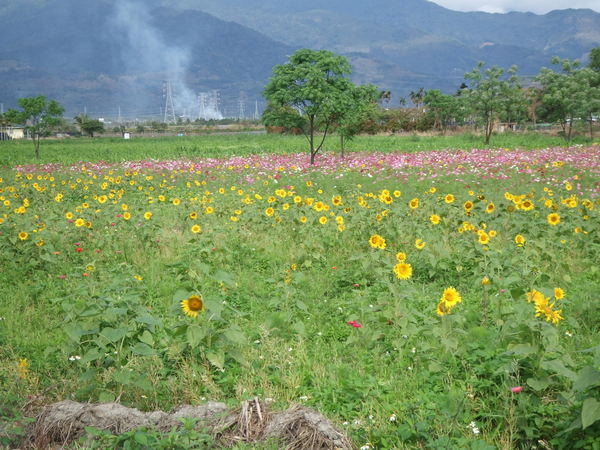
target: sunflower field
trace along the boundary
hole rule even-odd
[[[296,153],[98,163],[23,165],[0,169],[0,423],[0,444],[13,445],[8,432],[28,410],[62,399],[96,402],[119,402],[145,411],[214,400],[235,404],[258,395],[284,408],[293,402],[308,405],[340,424],[358,448],[600,448],[600,145],[523,150],[505,149],[351,153],[344,159],[325,153],[312,168],[306,155]]]

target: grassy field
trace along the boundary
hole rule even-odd
[[[243,156],[258,153],[286,153],[307,151],[307,139],[303,136],[292,136],[257,134],[236,134],[232,135],[212,135],[188,137],[167,137],[159,138],[135,137],[131,140],[113,138],[46,140],[42,142],[41,153],[41,162],[75,163],[81,161],[105,161],[114,162],[154,158],[159,159],[222,157],[234,155]],[[347,144],[348,150],[387,151],[402,151],[409,152],[450,148],[459,149],[485,148],[482,136],[472,135],[435,136],[359,136]],[[566,145],[561,137],[536,134],[502,134],[494,137],[491,148],[516,148],[531,149]],[[29,141],[9,141],[0,143],[0,166],[34,163],[33,144]],[[337,137],[333,136],[326,140],[325,150],[338,151],[340,147]],[[581,143],[590,143],[581,137]]]
[[[179,404],[224,401],[233,406],[255,396],[272,399],[274,410],[298,403],[317,409],[337,423],[359,448],[469,448],[598,448],[600,444],[600,237],[600,146],[562,147],[556,139],[532,136],[497,136],[494,149],[471,151],[481,140],[474,137],[356,138],[351,148],[380,151],[353,153],[342,163],[336,155],[323,154],[316,169],[308,167],[306,154],[291,154],[304,148],[303,138],[256,135],[161,139],[49,141],[42,144],[43,163],[91,161],[76,168],[0,168],[0,445],[15,446],[24,433],[23,417],[56,400],[115,401],[144,410],[167,410]],[[5,165],[32,164],[28,143],[1,143],[0,160]],[[117,446],[107,436],[98,448]],[[144,448],[132,435],[129,448]],[[186,158],[223,157],[217,162]]]

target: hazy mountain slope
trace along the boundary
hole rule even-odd
[[[242,23],[282,42],[295,43],[309,42],[315,39],[314,33],[307,33],[308,29],[299,25],[313,23],[312,10],[327,11],[331,14],[326,19],[331,23],[350,23],[347,18],[352,18],[362,23],[365,29],[375,30],[371,37],[383,35],[390,29],[406,31],[411,37],[416,33],[431,34],[457,40],[464,44],[478,46],[487,41],[545,51],[576,47],[578,52],[583,54],[591,46],[600,42],[600,15],[590,10],[572,10],[554,11],[545,15],[526,13],[493,14],[476,12],[468,13],[449,10],[426,0],[372,0],[368,2],[360,0],[330,0],[326,2],[311,0],[300,1],[288,0],[163,0],[174,6],[181,5],[204,10],[219,17]],[[338,44],[338,38],[321,25],[316,31],[326,36],[330,47]],[[363,40],[364,34],[360,29],[355,40]],[[349,34],[353,34],[356,28],[347,27]],[[568,40],[576,44],[565,45]],[[320,18],[319,23],[323,24],[324,20]],[[286,29],[285,23],[291,24]]]
[[[489,14],[452,11],[425,0],[373,0],[366,2],[359,0],[330,0],[326,2],[311,0],[300,2],[288,0],[163,0],[164,3],[201,9],[227,20],[233,20],[258,30],[277,40],[291,44],[327,48],[344,53],[361,53],[366,57],[381,57],[395,60],[403,69],[430,74],[464,72],[472,68],[473,63],[484,56],[489,64],[519,65],[523,74],[534,74],[555,55],[572,58],[585,58],[591,48],[600,44],[600,15],[590,10],[574,10],[554,11],[543,16],[530,13]]]
[[[130,105],[136,111],[155,111],[163,105],[162,88],[165,78],[173,79],[177,91],[185,93],[187,109],[191,108],[197,91],[221,89],[223,103],[229,101],[236,108],[239,92],[245,91],[252,106],[267,81],[274,64],[285,62],[287,56],[300,47],[325,48],[347,55],[354,66],[353,80],[362,83],[371,82],[384,89],[392,89],[395,99],[421,87],[454,92],[465,76],[480,60],[506,67],[517,64],[521,75],[535,75],[555,55],[571,58],[585,58],[590,49],[600,44],[600,14],[587,10],[554,11],[545,15],[525,13],[494,14],[451,11],[426,0],[303,0],[79,0],[4,0],[0,6],[0,101],[8,104],[21,96],[43,93],[60,99],[71,108],[80,109],[85,105],[98,110],[116,109],[118,105]]]

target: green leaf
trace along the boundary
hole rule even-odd
[[[581,415],[582,423],[582,428],[584,429],[591,425],[600,419],[600,403],[594,398],[586,398],[583,403],[582,411]]]
[[[143,446],[147,446],[149,442],[148,439],[147,434],[143,431],[137,431],[134,436],[134,440],[139,444]]]
[[[134,319],[136,322],[145,324],[149,325],[160,326],[162,325],[162,321],[159,319],[155,318],[150,315],[142,315],[144,316],[139,316]]]
[[[591,366],[585,366],[579,373],[573,385],[573,390],[578,392],[582,392],[591,387],[600,385],[600,371]]]
[[[517,345],[510,346],[508,350],[511,353],[518,356],[522,356],[524,357],[528,356],[537,352],[537,348],[529,344],[515,344]]]
[[[115,396],[112,392],[104,391],[99,394],[98,401],[101,403],[111,403],[115,401]]]
[[[63,329],[70,339],[77,343],[79,343],[80,339],[83,334],[83,330],[79,325],[75,324],[69,324],[63,327]]]
[[[145,391],[151,391],[153,388],[151,383],[147,376],[144,374],[140,374],[137,376],[133,377],[130,383],[132,385],[141,389]]]
[[[112,379],[116,382],[121,384],[126,385],[130,384],[131,380],[132,380],[133,372],[131,372],[127,369],[125,368],[114,372],[112,375]]]
[[[244,333],[237,329],[233,328],[228,328],[224,333],[225,337],[231,342],[235,344],[242,345],[246,344],[247,343],[247,339]]]
[[[41,256],[40,254],[40,259],[44,260],[44,261],[53,263],[56,262],[56,258],[48,254],[42,254]]]
[[[80,380],[84,382],[87,382],[95,378],[97,374],[97,369],[93,368],[91,368],[87,370],[80,376]]]
[[[536,391],[541,391],[547,388],[551,383],[549,379],[548,378],[540,379],[535,379],[531,378],[527,379],[527,385],[528,385]]]
[[[117,320],[119,317],[124,316],[127,314],[127,308],[109,308],[104,311],[104,315],[103,317],[105,321],[110,322]]]
[[[184,300],[188,298],[192,295],[189,291],[180,289],[175,292],[173,296],[173,303],[179,303]]]
[[[306,335],[306,331],[304,323],[301,321],[296,321],[292,326],[292,327],[300,336],[304,336]]]
[[[111,342],[116,342],[120,340],[127,335],[129,328],[116,328],[106,327],[101,331],[100,335],[107,339]]]
[[[577,378],[577,375],[571,370],[565,367],[564,363],[560,360],[557,359],[549,361],[542,361],[539,366],[542,368],[563,376],[573,381]]]
[[[222,352],[216,353],[211,352],[207,352],[206,357],[211,364],[220,369],[223,369],[224,365],[224,360],[225,358],[223,353]]]
[[[154,338],[152,334],[147,330],[146,330],[139,336],[139,340],[144,343],[151,347],[154,346]]]
[[[235,287],[235,281],[233,275],[227,272],[220,270],[219,270],[212,276],[214,280],[215,280],[223,283],[229,287]]]
[[[194,348],[198,346],[206,335],[206,330],[198,325],[189,325],[186,332],[187,340],[190,346]]]
[[[102,353],[96,348],[91,348],[91,349],[87,351],[80,361],[83,363],[87,363],[98,360],[99,359],[103,357],[103,353]]]
[[[148,345],[147,344],[142,342],[138,342],[132,349],[132,352],[137,355],[142,356],[151,356],[156,355],[156,351],[153,349]]]

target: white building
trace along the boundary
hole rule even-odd
[[[0,141],[2,140],[25,139],[25,131],[23,127],[0,127]]]

